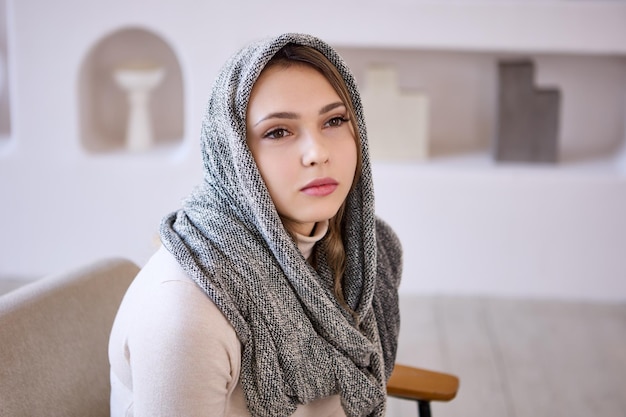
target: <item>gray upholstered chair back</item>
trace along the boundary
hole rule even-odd
[[[109,398],[110,392],[108,352],[108,338],[116,312],[127,288],[139,269],[134,263],[121,259],[111,259],[98,262],[68,273],[43,278],[0,297],[0,416],[58,416],[68,417],[109,416]]]

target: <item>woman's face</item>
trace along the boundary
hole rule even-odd
[[[279,214],[290,229],[304,235],[310,234],[316,222],[329,219],[335,215],[345,199],[352,185],[357,163],[357,152],[354,134],[346,108],[333,88],[323,75],[311,67],[299,63],[285,67],[277,65],[264,70],[253,87],[247,110],[247,142]]]

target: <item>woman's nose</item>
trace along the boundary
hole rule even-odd
[[[330,152],[321,133],[312,133],[305,136],[303,143],[302,163],[306,166],[313,166],[328,163],[330,156]]]

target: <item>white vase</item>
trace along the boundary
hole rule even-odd
[[[162,67],[153,67],[151,68],[120,68],[114,71],[114,78],[116,82],[127,94],[129,106],[129,110],[126,133],[126,146],[129,151],[144,151],[153,146],[153,137],[152,122],[150,112],[150,95],[153,89],[160,84],[164,76],[165,72]]]

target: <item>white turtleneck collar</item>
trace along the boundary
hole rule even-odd
[[[316,223],[314,230],[314,235],[310,236],[302,235],[298,233],[295,233],[296,241],[298,247],[305,259],[309,258],[312,252],[314,245],[325,236],[328,230],[329,222],[328,220]]]

